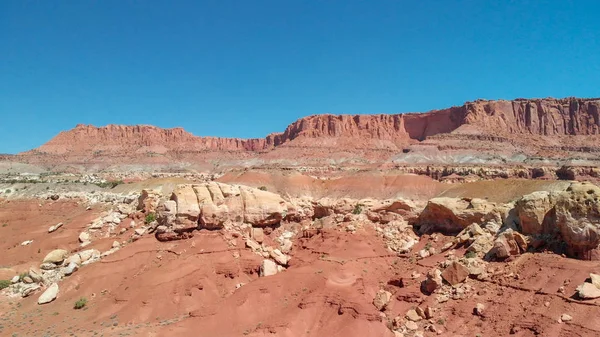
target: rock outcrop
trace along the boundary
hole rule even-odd
[[[502,211],[494,204],[481,199],[468,199],[440,197],[430,199],[425,208],[416,221],[416,223],[422,233],[437,231],[448,233],[457,233],[473,223],[480,224],[484,224],[488,222],[494,222],[500,224],[503,222]]]
[[[162,240],[169,240],[181,238],[194,229],[219,229],[229,224],[238,224],[245,223],[260,227],[278,224],[287,213],[288,205],[279,195],[269,192],[244,186],[231,185],[213,182],[203,184],[191,185],[180,185],[176,187],[169,201],[164,201],[157,206],[159,226],[157,232],[157,239]]]

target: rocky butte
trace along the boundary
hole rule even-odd
[[[264,138],[246,139],[195,136],[182,128],[164,129],[147,125],[126,126],[112,125],[101,127],[78,125],[72,130],[62,132],[41,147],[20,154],[10,160],[49,166],[73,164],[109,166],[124,164],[155,164],[184,163],[225,167],[248,166],[319,166],[326,165],[402,167],[419,172],[423,169],[410,166],[453,166],[450,173],[462,174],[460,167],[470,172],[472,166],[549,166],[554,170],[565,165],[591,167],[599,165],[600,99],[567,98],[563,99],[478,100],[461,106],[421,113],[358,115],[316,115],[303,118],[292,123],[281,133],[273,133]]]

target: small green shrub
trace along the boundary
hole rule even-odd
[[[363,205],[361,204],[356,204],[352,212],[353,214],[357,215],[362,213],[363,209]]]
[[[76,301],[74,305],[74,309],[80,309],[84,308],[87,304],[87,299],[84,297],[83,297]]]
[[[108,181],[97,183],[95,184],[98,186],[102,188],[107,188],[111,189],[121,184],[125,184],[123,180],[116,180],[114,181]]]
[[[11,189],[6,189],[5,192],[6,194],[10,194],[11,193]]]
[[[11,284],[11,280],[0,280],[0,290],[7,288]]]
[[[9,224],[5,223],[1,226],[3,227],[7,227],[8,225]]]
[[[259,187],[258,188],[258,189],[263,191],[267,191],[267,187],[265,186],[261,186]]]
[[[154,213],[150,213],[146,216],[145,221],[148,224],[156,220],[156,215]]]
[[[466,253],[465,256],[467,258],[475,258],[477,256],[476,252],[472,251],[470,251]]]

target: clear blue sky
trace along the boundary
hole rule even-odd
[[[73,128],[77,124],[151,124],[163,127],[181,126],[197,135],[233,137],[262,137],[271,132],[282,131],[291,122],[303,116],[324,113],[346,114],[424,111],[456,105],[479,98],[599,96],[600,62],[600,0],[515,1],[399,0],[395,1],[309,0],[171,1],[79,0],[47,1],[1,0],[0,5],[0,153],[14,153],[37,147],[62,130]]]

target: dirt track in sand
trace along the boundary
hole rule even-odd
[[[589,273],[600,271],[600,263],[573,260],[550,254],[525,254],[510,262],[489,264],[495,275],[487,281],[467,280],[472,289],[468,298],[438,303],[436,295],[426,296],[418,289],[426,271],[443,258],[441,254],[417,261],[390,254],[372,228],[366,227],[353,234],[330,229],[312,238],[296,240],[288,270],[274,276],[259,278],[256,272],[262,258],[245,248],[241,239],[231,246],[231,238],[220,232],[200,231],[191,239],[168,243],[157,242],[152,236],[146,236],[96,263],[86,266],[60,283],[59,298],[43,307],[36,304],[39,293],[24,299],[0,296],[0,335],[37,336],[234,336],[393,336],[385,322],[418,305],[435,308],[432,322],[418,322],[421,331],[426,324],[432,324],[445,336],[510,336],[556,336],[595,336],[600,334],[600,322],[594,318],[600,313],[600,300],[581,302],[570,298]],[[38,205],[39,201],[0,203],[0,218],[10,225],[1,229],[0,249],[4,252],[1,263],[11,267],[17,272],[29,265],[38,264],[47,250],[59,247],[75,249],[80,228],[86,225],[98,210],[87,211],[76,203],[56,202]],[[373,296],[381,287],[393,293],[393,299],[385,311],[385,319],[372,304]],[[438,249],[451,238],[445,237],[435,243],[425,236],[414,250],[420,249],[429,242]],[[73,310],[73,304],[82,296],[89,300],[86,310]],[[114,238],[98,240],[93,247],[106,251]],[[47,234],[48,226],[60,221],[65,222],[64,230]],[[472,315],[476,302],[486,305],[484,317]],[[25,237],[33,238],[39,246],[15,247]],[[571,322],[559,323],[558,319],[564,312],[574,317]],[[403,280],[403,288],[396,284],[399,279]],[[421,275],[413,279],[413,271]],[[426,331],[425,336],[437,335]],[[562,285],[564,293],[557,292]]]

